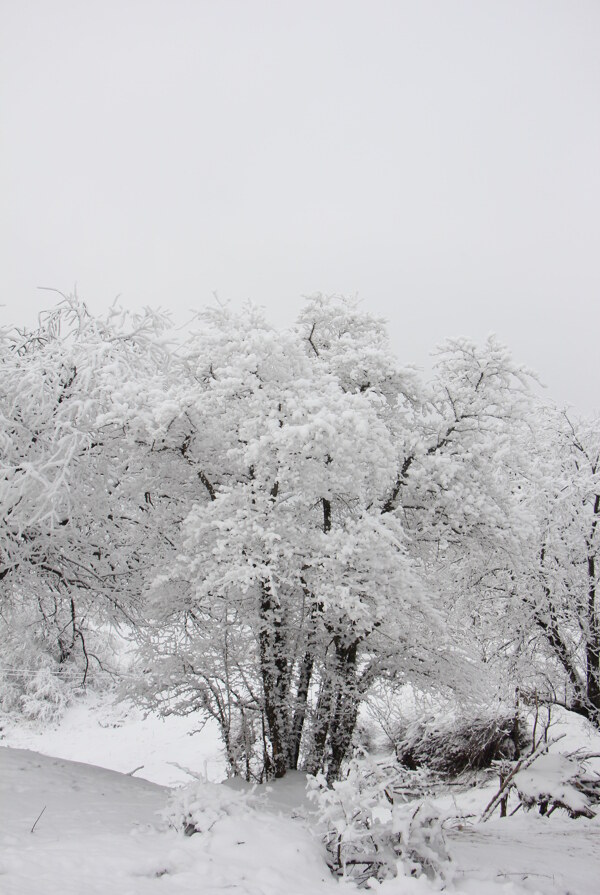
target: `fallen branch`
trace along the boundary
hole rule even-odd
[[[565,737],[567,734],[562,734],[538,745],[534,752],[518,761],[510,772],[503,781],[498,791],[490,801],[482,813],[480,820],[485,821],[489,818],[502,799],[508,792],[514,778],[518,772],[527,768],[541,755],[548,751],[551,746]]]

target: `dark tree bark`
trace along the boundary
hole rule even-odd
[[[354,639],[348,646],[339,640],[335,642],[336,652],[336,667],[338,678],[338,685],[335,703],[330,725],[330,755],[327,768],[327,778],[329,782],[335,780],[339,775],[342,763],[347,753],[352,741],[358,715],[359,699],[357,681],[357,656],[359,641]]]
[[[587,617],[586,670],[586,694],[590,712],[590,718],[596,725],[600,725],[600,621],[598,617],[596,601],[596,560],[595,553],[590,553],[587,562],[589,587],[588,592]],[[595,502],[595,517],[592,535],[595,533],[597,515],[600,509],[600,496],[597,496]]]
[[[331,716],[331,712],[335,694],[335,677],[331,669],[324,668],[323,677],[316,708],[313,726],[313,740],[311,752],[307,766],[309,773],[315,774],[323,769]]]
[[[261,672],[264,698],[264,706],[271,745],[274,776],[278,778],[285,776],[288,765],[289,726],[288,709],[289,679],[289,665],[286,653],[286,640],[281,608],[268,583],[262,581],[260,600],[260,630],[259,637]]]
[[[313,645],[309,642],[301,664],[298,681],[294,715],[292,725],[290,752],[290,768],[296,770],[298,765],[302,735],[306,715],[308,696],[314,663]]]

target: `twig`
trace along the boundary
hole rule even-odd
[[[127,776],[132,776],[138,771],[144,768],[144,765],[141,765],[126,773]]]
[[[168,764],[180,770],[189,775],[195,779],[205,783],[208,782],[206,775],[199,772],[197,772],[179,764],[179,763],[173,761],[169,761]]]
[[[30,832],[33,833],[38,822],[46,809],[47,806],[45,805],[40,813],[36,819],[32,827]]]
[[[567,753],[567,757],[572,758],[579,761],[585,761],[600,758],[600,752],[583,752],[579,749],[572,752]]]

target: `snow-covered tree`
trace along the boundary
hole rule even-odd
[[[594,705],[598,676],[595,539],[598,508],[593,431],[563,424],[556,443],[541,431],[528,388],[529,376],[493,338],[481,347],[460,339],[442,346],[432,381],[425,385],[414,371],[401,368],[390,350],[384,324],[350,300],[317,296],[307,301],[293,329],[279,332],[251,305],[238,314],[220,306],[198,317],[198,332],[175,351],[166,348],[161,315],[92,317],[77,299],[66,300],[31,333],[2,333],[0,373],[0,440],[2,444],[0,578],[5,631],[18,631],[23,611],[62,667],[77,658],[79,671],[88,672],[91,632],[103,622],[125,617],[139,636],[143,671],[137,692],[163,711],[210,713],[219,722],[231,769],[246,776],[277,775],[300,765],[335,778],[351,745],[361,703],[377,682],[472,688],[473,668],[499,666],[510,685],[522,684],[532,628],[555,666],[566,671],[578,700]]]
[[[451,561],[440,564],[448,597],[456,601],[456,619],[478,646],[487,663],[498,667],[508,688],[519,688],[524,696],[562,701],[598,723],[598,658],[600,642],[599,616],[596,596],[598,577],[598,465],[600,430],[597,420],[576,420],[545,403],[533,404],[524,418],[526,424],[514,430],[515,437],[497,459],[494,504],[501,512],[485,527],[485,515],[477,522],[478,536],[470,541],[470,551],[447,552]]]
[[[114,381],[141,380],[157,367],[162,353],[158,337],[165,321],[151,312],[135,318],[113,309],[106,320],[95,319],[76,297],[68,297],[41,319],[34,331],[5,330],[2,335],[0,366],[0,577],[3,636],[6,647],[3,654],[4,705],[27,704],[28,692],[42,691],[60,680],[86,680],[92,655],[94,630],[104,621],[130,614],[147,581],[147,558],[161,537],[158,527],[150,522],[154,496],[161,489],[145,459],[125,442],[121,426],[107,421],[107,412],[115,414],[110,400]]]
[[[556,670],[549,674],[550,682],[560,681],[559,671],[564,681],[567,701],[596,724],[600,723],[600,613],[597,596],[600,559],[600,422],[593,419],[581,420],[545,407],[540,414],[535,495],[531,502],[536,511],[537,527],[536,538],[531,544],[530,566],[519,579],[516,593],[524,605],[529,623],[529,635],[538,653]],[[513,602],[513,612],[518,619],[518,600]]]
[[[371,640],[385,617],[409,620],[420,603],[411,579],[401,528],[393,518],[381,515],[381,496],[389,490],[396,476],[396,452],[391,431],[386,425],[387,401],[381,390],[364,382],[362,388],[343,382],[322,362],[315,341],[315,326],[304,335],[279,333],[269,326],[258,311],[249,307],[240,317],[221,310],[208,315],[209,329],[197,337],[187,361],[190,373],[187,391],[177,384],[181,410],[166,439],[187,420],[180,447],[196,468],[206,498],[192,509],[183,528],[183,550],[176,571],[182,582],[174,638],[182,669],[196,669],[202,701],[225,726],[224,735],[233,760],[232,706],[241,717],[244,736],[248,734],[247,714],[257,713],[268,734],[267,770],[279,776],[298,762],[311,689],[319,688],[313,727],[312,759],[321,764],[327,740],[332,766],[338,766],[349,744],[355,722],[361,681],[371,663],[360,669],[359,647]],[[180,687],[195,699],[193,677],[187,673]],[[178,640],[177,631],[182,617],[192,636]],[[155,642],[164,650],[163,613]],[[381,336],[376,329],[370,349],[383,370],[375,348]],[[174,607],[170,602],[167,616],[173,620]]]
[[[203,316],[204,327],[188,346],[179,376],[160,406],[178,408],[164,425],[163,448],[184,455],[198,476],[199,495],[184,524],[179,559],[156,589],[146,636],[149,651],[147,689],[170,710],[191,711],[202,705],[220,721],[232,766],[248,770],[258,756],[259,771],[282,775],[302,759],[307,767],[336,776],[351,742],[360,703],[379,676],[442,676],[439,663],[453,655],[442,627],[442,588],[435,581],[435,564],[452,544],[455,554],[478,538],[479,544],[509,542],[513,503],[502,490],[509,475],[507,457],[514,427],[522,424],[525,376],[493,341],[482,352],[464,342],[453,344],[431,391],[420,385],[415,373],[401,370],[390,352],[383,323],[342,298],[309,299],[293,331],[278,332],[251,306],[238,316],[220,308]]]

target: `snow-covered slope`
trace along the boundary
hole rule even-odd
[[[323,861],[318,844],[301,823],[274,810],[256,808],[234,790],[207,785],[207,801],[215,801],[222,794],[216,821],[207,832],[188,837],[169,829],[159,814],[167,805],[168,790],[149,782],[95,767],[40,755],[34,752],[0,747],[0,891],[5,895],[129,895],[188,893],[208,895],[230,891],[252,895],[303,895],[335,892],[338,888]]]
[[[49,725],[24,721],[13,715],[4,717],[0,737],[2,744],[13,747],[31,749],[49,755],[96,765],[125,773],[137,769],[136,776],[167,786],[190,782],[191,776],[180,768],[188,768],[216,782],[225,778],[225,763],[216,724],[209,722],[205,724],[196,716],[170,716],[164,719],[154,715],[146,715],[128,700],[119,702],[111,692],[96,693],[91,691],[68,706],[59,724]]]
[[[243,787],[223,787],[209,783],[198,791],[209,823],[205,832],[188,837],[169,828],[163,819],[170,791],[162,786],[97,767],[58,759],[23,750],[0,747],[0,891],[5,895],[180,895],[234,892],[250,895],[331,895],[340,888],[325,866],[320,845],[301,818],[306,814],[301,774],[247,797]],[[528,815],[472,827],[450,835],[455,881],[451,891],[473,895],[517,895],[534,892],[543,895],[596,895],[600,871],[600,825],[595,821],[572,821]],[[425,895],[438,890],[424,878],[418,880],[400,876],[375,887],[386,895]]]

